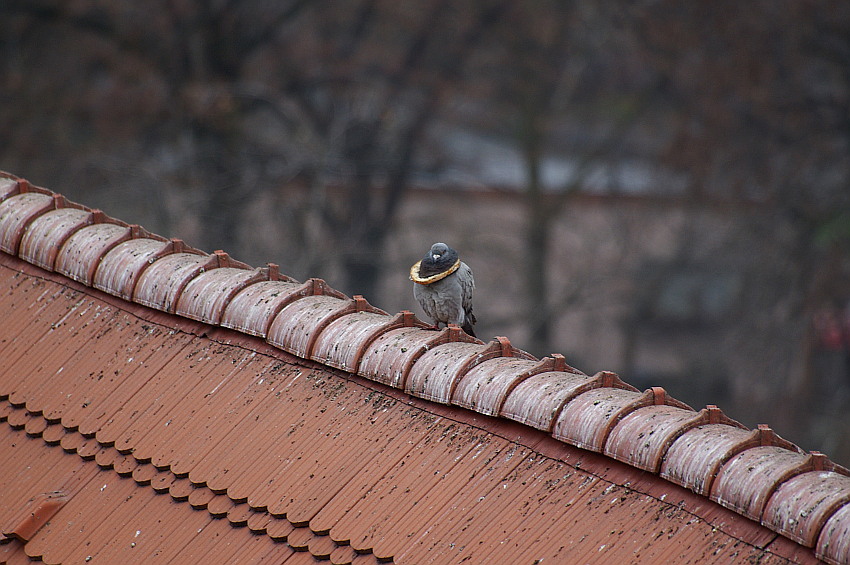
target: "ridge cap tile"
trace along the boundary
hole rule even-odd
[[[90,224],[79,229],[69,236],[60,248],[55,261],[55,271],[90,287],[92,279],[102,257],[115,246],[131,238],[132,232],[130,227],[108,222]]]
[[[208,255],[200,255],[195,253],[183,251],[169,254],[156,260],[143,271],[137,280],[133,293],[133,301],[152,308],[170,313],[174,313],[176,305],[184,288],[194,277],[215,264],[215,259]]]
[[[131,300],[136,283],[143,270],[155,261],[162,252],[169,246],[169,242],[147,237],[142,237],[121,242],[103,256],[94,275],[93,286],[98,289],[126,300]]]
[[[14,255],[18,255],[20,242],[24,235],[26,229],[34,219],[53,208],[55,202],[49,195],[33,192],[27,192],[12,196],[0,202],[0,251]]]
[[[220,323],[224,327],[234,329],[241,332],[265,338],[267,334],[268,328],[279,311],[291,301],[297,299],[298,294],[305,291],[305,284],[292,280],[268,280],[257,282],[240,290],[226,306]]]
[[[486,344],[463,342],[449,342],[435,345],[423,353],[412,366],[409,372],[404,389],[408,394],[443,404],[449,404],[453,393],[458,383],[470,368],[482,362],[502,355],[501,348],[497,342]]]
[[[776,531],[797,542],[808,547],[814,547],[817,541],[817,536],[827,521],[843,506],[850,504],[850,477],[833,471],[821,470],[809,470],[791,478],[779,485],[770,498],[763,512],[762,522]]]
[[[838,509],[825,523],[818,536],[816,548],[816,556],[831,564],[843,564],[850,563],[850,504],[845,504]]]
[[[560,372],[572,374],[581,373],[565,364],[562,356],[556,355],[538,360],[524,357],[498,357],[486,360],[470,368],[461,379],[452,395],[452,403],[489,416],[500,416],[508,398],[519,385],[523,382],[539,374],[550,372]]]
[[[763,510],[773,492],[784,482],[796,475],[805,471],[810,458],[803,454],[785,449],[781,447],[768,445],[751,447],[734,455],[720,467],[711,489],[711,499],[748,517],[757,522],[761,522]]]
[[[393,329],[408,327],[429,328],[429,325],[415,317],[412,312],[406,311],[400,312],[393,316],[369,311],[359,311],[346,314],[329,323],[317,337],[311,358],[316,361],[354,374],[358,372],[361,360],[367,348],[381,335]]]
[[[93,215],[90,211],[67,207],[50,210],[35,218],[28,226],[20,242],[19,254],[21,258],[46,270],[53,271],[56,258],[62,246],[73,233],[91,223]]]

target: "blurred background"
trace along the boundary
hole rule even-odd
[[[436,240],[451,244],[475,271],[477,331],[485,340],[496,334],[539,356],[558,351],[585,373],[611,369],[639,388],[658,385],[697,408],[713,403],[748,426],[766,422],[789,440],[850,465],[850,3],[843,0],[715,0],[708,2],[577,0],[354,0],[343,2],[292,0],[2,0],[0,9],[0,168],[109,214],[209,251],[221,249],[254,266],[274,262],[295,279],[319,277],[388,311],[416,310],[407,270]]]

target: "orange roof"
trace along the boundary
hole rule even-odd
[[[641,393],[611,373],[583,375],[558,355],[538,360],[500,337],[483,344],[454,327],[434,332],[407,311],[391,316],[358,297],[351,299],[315,279],[301,283],[280,274],[276,265],[255,269],[219,252],[208,254],[103,215],[4,173],[0,187],[0,562],[25,562],[27,556],[49,563],[250,563],[577,563],[850,562],[850,472],[817,453],[805,453],[764,426],[749,431],[711,406],[697,412],[655,387]]]

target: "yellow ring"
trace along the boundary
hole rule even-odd
[[[426,285],[443,279],[456,271],[460,265],[460,260],[458,259],[448,270],[425,278],[419,277],[419,269],[421,262],[420,260],[410,268],[410,280],[420,284]]]

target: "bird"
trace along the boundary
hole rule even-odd
[[[472,271],[464,262],[460,261],[457,251],[442,242],[433,244],[424,257],[410,268],[410,278],[414,283],[414,296],[424,311],[431,319],[435,328],[439,328],[439,324],[456,324],[470,336],[476,337],[473,330],[476,319],[472,311],[472,300],[475,283]]]

